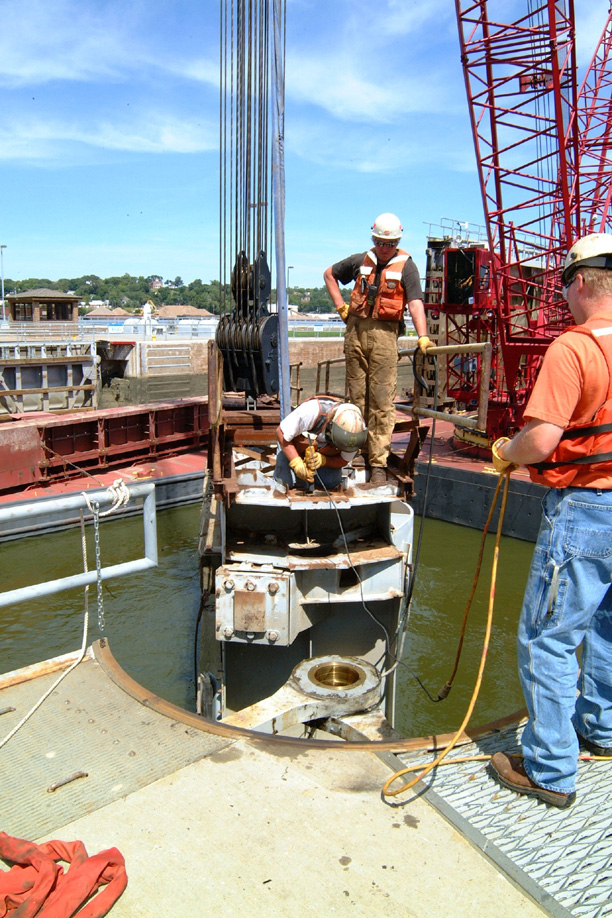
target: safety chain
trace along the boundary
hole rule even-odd
[[[100,543],[99,520],[100,515],[99,508],[99,503],[96,501],[92,501],[89,505],[93,517],[95,552],[95,559],[97,576],[96,580],[97,594],[97,616],[98,626],[100,633],[104,632],[105,625],[102,584]]]
[[[104,512],[100,512],[100,506],[99,502],[90,498],[86,492],[82,492],[93,519],[95,548],[97,598],[98,626],[100,633],[104,633],[105,623],[102,582],[102,574],[100,544],[100,531],[99,527],[100,519],[127,505],[130,499],[130,491],[123,479],[118,479],[107,489],[113,499],[110,508]]]

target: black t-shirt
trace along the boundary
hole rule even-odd
[[[358,277],[367,252],[352,255],[332,265],[332,274],[336,280],[345,285],[355,281]],[[423,296],[418,269],[409,255],[402,270],[402,284],[406,297],[407,302],[418,299],[422,300]],[[386,267],[380,265],[377,267]]]

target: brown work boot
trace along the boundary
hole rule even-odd
[[[555,792],[541,787],[533,782],[526,772],[522,757],[517,755],[509,755],[499,751],[493,755],[490,761],[490,769],[495,777],[501,784],[517,793],[536,797],[548,804],[560,808],[567,808],[574,803],[576,796],[575,792],[567,793]]]
[[[387,482],[387,475],[385,467],[380,467],[372,467],[371,471],[370,480],[370,485],[375,486],[382,485]]]
[[[596,757],[603,757],[608,758],[612,757],[612,747],[608,746],[602,746],[591,741],[582,736],[581,734],[577,733],[581,749],[584,749]]]

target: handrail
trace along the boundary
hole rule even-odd
[[[456,423],[464,427],[486,432],[490,385],[492,354],[492,342],[482,342],[457,345],[448,345],[434,346],[427,349],[427,357],[450,354],[482,353],[481,371],[480,376],[478,409],[476,418],[471,418],[466,416],[436,411],[413,404],[412,409],[413,415],[433,418]],[[399,357],[412,357],[416,351],[412,349],[399,349]]]
[[[156,567],[158,563],[156,519],[155,485],[153,482],[139,482],[128,485],[131,500],[144,497],[143,509],[144,557],[101,568],[100,577],[104,580],[139,572]],[[48,500],[37,499],[27,503],[23,502],[0,508],[0,527],[3,522],[46,515],[51,511],[60,512],[67,510],[88,510],[90,504],[96,503],[102,506],[112,503],[114,498],[111,489],[100,489],[65,497],[52,498]],[[57,593],[63,590],[95,583],[99,575],[96,569],[0,593],[0,608],[19,602]]]

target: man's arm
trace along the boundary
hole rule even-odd
[[[563,427],[537,419],[533,418],[509,441],[501,444],[497,449],[498,454],[502,459],[517,465],[529,465],[543,461],[548,458],[558,444],[564,431]]]
[[[341,317],[345,322],[348,311],[348,307],[343,298],[340,289],[339,282],[334,276],[332,271],[333,267],[332,265],[325,270],[323,277],[327,289],[334,306]]]
[[[296,448],[291,441],[287,440],[284,435],[280,426],[278,426],[276,430],[276,436],[282,451],[290,462],[291,461],[299,456],[299,454]]]
[[[419,338],[427,335],[427,324],[423,301],[420,299],[414,299],[406,303],[416,331]]]

